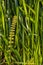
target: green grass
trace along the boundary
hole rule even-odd
[[[41,0],[0,0],[0,65],[43,65],[43,1]]]

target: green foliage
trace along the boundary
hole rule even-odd
[[[43,0],[0,0],[0,65],[43,65],[43,59],[42,61],[43,57]]]

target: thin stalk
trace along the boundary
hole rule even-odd
[[[18,21],[17,19],[17,23],[16,35],[17,41],[16,39],[17,44],[16,42],[18,51],[19,53],[19,48],[18,37],[18,24],[19,26]],[[16,12],[17,18],[18,20],[19,16],[19,13],[18,2],[19,1],[15,0]]]
[[[34,25],[32,23],[32,52],[34,55],[34,34],[33,36],[34,32]]]
[[[36,13],[35,20],[35,31],[36,37],[35,35],[36,39],[35,37],[35,42],[37,45],[38,41],[38,36],[37,38],[38,32],[38,23],[39,11],[39,1],[36,1],[35,8]],[[36,54],[35,59],[36,65],[38,65],[38,61],[37,56],[38,58],[37,52],[36,52],[35,56]],[[37,51],[37,49],[35,50]],[[36,60],[37,60],[37,61],[36,62]]]
[[[30,8],[29,11],[29,16],[27,20],[28,22],[27,21],[27,26],[30,27],[30,21],[29,23],[30,19],[29,21],[30,13]],[[30,47],[30,37],[29,37],[28,38],[28,51],[29,51]],[[29,52],[27,54],[27,59],[29,62],[29,56],[30,58]],[[30,33],[29,32],[31,31],[28,31],[28,37],[29,35]],[[27,29],[28,29],[28,28],[27,27]]]
[[[43,62],[43,12],[41,15],[41,35],[42,45],[42,49],[41,47],[42,51],[42,64]],[[42,9],[42,11],[43,11],[43,10]]]
[[[24,64],[22,65],[25,65],[25,55],[24,44],[24,28],[22,28],[22,38],[23,50],[23,60]],[[22,21],[22,23],[23,23],[23,22]]]
[[[26,7],[25,0],[21,0],[23,1],[23,5],[26,16],[27,16],[27,11]]]

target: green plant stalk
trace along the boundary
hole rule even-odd
[[[24,28],[23,31],[23,39],[22,37],[23,41],[22,39],[23,49],[23,60],[24,64],[22,65],[25,65],[25,55],[24,44]]]
[[[27,16],[27,11],[26,7],[25,0],[21,0],[23,1],[23,5],[26,16]]]
[[[18,24],[19,20],[18,19],[17,22],[17,27],[16,31],[17,41],[17,47],[19,52],[19,48],[18,37],[18,28],[19,22]],[[17,18],[19,19],[19,10],[17,6],[16,8]]]
[[[1,4],[0,5],[0,10],[2,14],[2,18],[1,16],[3,28],[4,32],[4,36],[5,34],[5,26],[4,15]]]
[[[32,23],[32,52],[34,55],[34,25]]]
[[[24,64],[22,65],[25,65],[25,55],[24,44],[24,28],[22,26],[22,38],[23,50],[23,60]],[[23,24],[23,21],[22,22]]]
[[[28,37],[28,51],[29,51],[30,47],[30,37]],[[29,22],[27,24],[29,28],[30,26],[30,22],[29,24],[30,19],[29,21],[30,13],[30,8],[29,11],[29,16],[27,20]],[[30,52],[28,52],[27,56],[28,62],[29,60],[29,56],[30,58],[29,53]],[[28,36],[29,34],[30,30],[29,32],[28,30]]]
[[[29,17],[27,15],[26,3],[25,3],[25,0],[22,0],[23,2],[24,11],[26,16],[26,20],[28,20],[26,21],[29,28]],[[30,39],[28,38],[28,51],[30,48],[29,49]],[[27,57],[29,61],[29,53],[27,54]],[[28,35],[29,35],[29,32]],[[28,21],[28,22],[27,21]],[[25,55],[24,56],[25,56]]]
[[[6,3],[5,5],[6,6],[5,9],[6,9],[6,13],[5,13],[6,16],[5,19],[6,21],[5,22],[6,23],[6,35],[8,37],[9,34],[8,34],[10,30],[11,21],[10,21],[10,12],[11,10],[10,10],[10,3],[9,0],[6,0],[5,4]],[[8,4],[6,5],[6,4]],[[7,3],[6,2],[7,2]]]
[[[5,27],[4,16],[3,12],[2,11],[2,20],[4,32],[4,36],[5,34]]]
[[[37,49],[38,47],[37,51],[40,57],[37,58],[39,58],[38,63],[39,64],[41,65],[42,63],[42,57],[41,52],[40,43],[41,45],[40,41],[40,37],[38,35],[38,43],[37,47],[38,45]]]
[[[38,22],[39,10],[39,3],[40,2],[36,3],[35,7],[37,4],[36,11],[35,22],[35,34],[38,34]]]
[[[39,10],[39,1],[36,1],[35,8],[36,13],[35,20],[35,31],[36,37],[35,42],[36,40],[36,46],[38,42],[37,40],[39,38],[37,37],[38,33],[38,22]],[[37,58],[38,56],[36,51],[35,61],[36,65],[38,65],[38,60]],[[36,48],[36,50],[37,50],[37,49]],[[37,61],[36,62],[36,60],[37,60]]]
[[[43,62],[43,31],[42,33],[42,64]],[[43,9],[42,11],[42,31],[43,29]]]
[[[2,56],[1,55],[2,55],[2,42],[1,41],[3,40],[1,39],[1,34],[0,34],[0,62],[1,62]],[[1,32],[0,32],[1,33]]]
[[[18,37],[18,27],[19,23],[18,25],[18,20],[17,20],[17,24],[16,33],[15,39],[16,37],[15,42],[16,40],[15,44],[17,44],[17,47],[19,53],[19,48]],[[18,2],[19,1],[15,0],[15,4],[16,10],[17,19],[18,19],[19,19],[19,13]]]
[[[42,49],[41,47],[42,51],[42,64],[43,62],[43,15],[42,13],[41,20],[41,35],[42,45]]]

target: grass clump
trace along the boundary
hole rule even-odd
[[[43,1],[41,0],[0,0],[0,65],[43,65]]]

